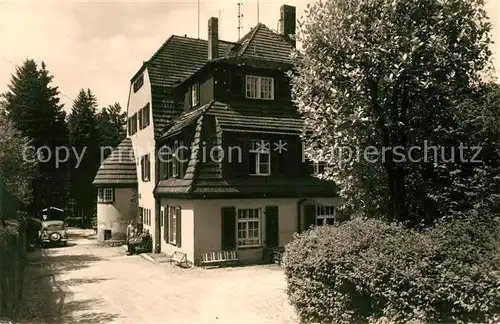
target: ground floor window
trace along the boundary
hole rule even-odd
[[[112,203],[114,200],[114,189],[112,188],[98,188],[98,202],[107,203]]]
[[[261,208],[254,208],[250,209],[237,209],[237,245],[240,247],[252,247],[261,245],[261,236],[260,229],[262,210]]]
[[[180,238],[181,222],[180,224],[181,216],[181,208],[176,206],[167,206],[167,228],[163,230],[168,231],[166,236],[167,236],[168,243],[180,247]]]
[[[335,221],[335,207],[331,206],[317,205],[316,208],[316,224],[317,226],[328,225],[333,225]]]

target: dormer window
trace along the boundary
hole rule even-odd
[[[191,106],[194,107],[198,105],[199,103],[199,83],[196,83],[192,85],[191,90]]]
[[[246,97],[250,99],[274,100],[274,78],[270,77],[265,77],[250,75],[246,75]]]
[[[144,82],[144,74],[141,74],[136,80],[133,84],[133,90],[134,94],[136,92],[143,86]]]

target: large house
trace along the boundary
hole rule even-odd
[[[291,100],[289,79],[286,72],[292,69],[291,54],[295,46],[294,36],[296,26],[295,7],[285,5],[281,7],[280,32],[276,32],[259,23],[238,42],[223,41],[218,38],[218,18],[209,18],[208,41],[172,35],[132,78],[128,104],[128,136],[101,165],[94,182],[98,188],[98,240],[118,240],[123,238],[129,220],[139,220],[152,235],[156,249],[169,254],[178,251],[186,253],[189,261],[197,264],[202,253],[237,249],[241,261],[254,262],[263,259],[263,249],[285,245],[295,234],[314,224],[332,223],[335,218],[336,193],[333,185],[314,176],[319,168],[304,159],[300,136],[304,122]]]

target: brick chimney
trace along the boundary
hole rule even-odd
[[[208,59],[210,60],[214,59],[218,57],[218,18],[214,17],[211,17],[208,22]]]
[[[282,5],[280,9],[280,33],[284,36],[285,40],[291,43],[294,48],[296,45],[295,37],[296,31],[296,7],[287,5]]]

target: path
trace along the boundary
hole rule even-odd
[[[31,264],[28,270],[28,281],[25,291],[24,310],[23,308],[20,323],[209,323],[297,323],[292,307],[288,304],[284,290],[285,285],[283,272],[278,266],[261,266],[206,270],[197,268],[191,269],[183,269],[164,264],[151,263],[140,256],[126,256],[122,248],[103,248],[96,245],[94,240],[86,240],[81,232],[72,232],[73,243],[65,248],[55,248],[37,252],[30,256]]]

